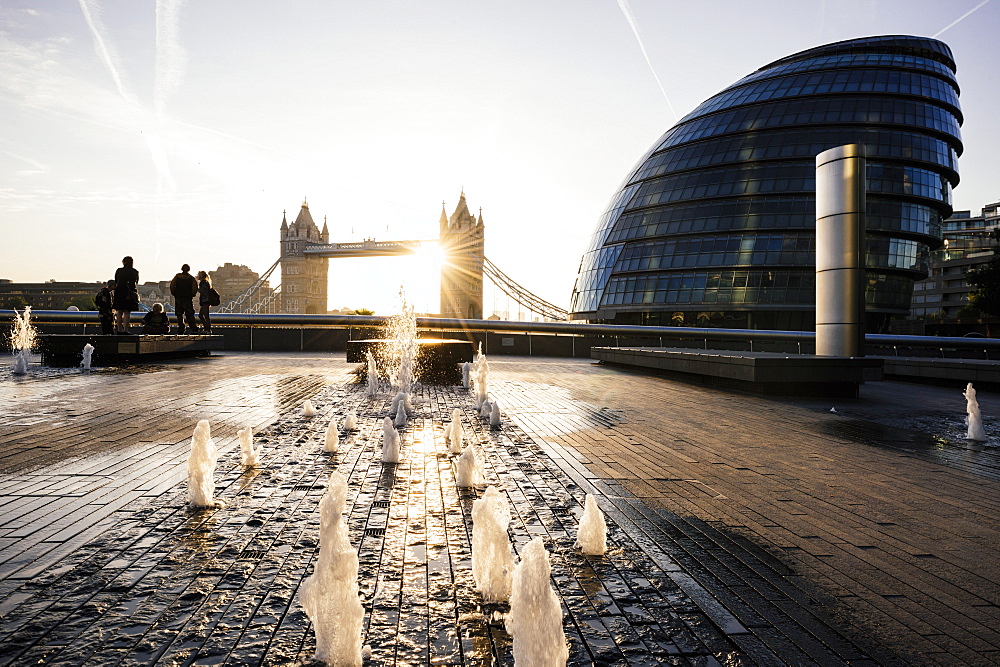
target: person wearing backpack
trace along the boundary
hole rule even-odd
[[[220,295],[211,285],[210,279],[208,275],[205,271],[199,271],[197,275],[198,281],[199,303],[200,303],[199,318],[202,325],[203,332],[207,334],[211,333],[210,307],[219,305],[221,301]]]
[[[114,321],[113,295],[116,285],[115,280],[109,280],[93,299],[97,307],[102,331],[102,335],[111,335],[115,334]]]
[[[193,298],[199,290],[199,284],[195,277],[189,273],[190,267],[187,263],[181,266],[181,272],[175,275],[170,283],[170,291],[175,300],[175,310],[180,334],[185,334],[185,321],[193,334],[199,333],[194,317]]]

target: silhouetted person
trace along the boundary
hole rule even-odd
[[[198,281],[189,272],[191,267],[187,264],[183,264],[180,272],[173,277],[170,284],[170,291],[175,301],[175,310],[180,334],[185,334],[185,318],[192,333],[199,333],[195,320],[195,315],[193,305],[193,299],[198,290]]]
[[[113,293],[113,305],[115,312],[115,329],[118,334],[131,334],[130,328],[130,316],[132,311],[138,308],[139,301],[137,287],[139,279],[139,273],[133,266],[133,259],[130,255],[122,259],[123,266],[117,269],[115,276],[116,287]]]
[[[199,314],[199,319],[202,326],[202,331],[207,334],[211,333],[210,307],[218,304],[213,304],[212,292],[214,292],[208,274],[204,271],[199,271],[197,275],[199,283],[199,303],[200,307]]]
[[[169,319],[164,311],[162,303],[155,303],[152,307],[151,311],[145,314],[143,318],[143,325],[142,334],[155,335],[169,334]]]
[[[97,295],[94,298],[95,305],[97,306],[99,318],[103,335],[111,335],[115,334],[114,323],[113,294],[116,284],[115,280],[110,280],[106,282],[106,286],[101,288]]]

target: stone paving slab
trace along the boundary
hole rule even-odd
[[[594,366],[582,360],[492,359],[491,393],[502,402],[505,426],[494,432],[472,411],[470,395],[462,389],[426,387],[416,396],[417,418],[404,433],[404,461],[395,467],[380,464],[380,422],[388,412],[388,393],[371,402],[355,384],[341,355],[260,355],[241,355],[110,377],[69,375],[16,383],[0,375],[0,397],[14,409],[0,417],[0,497],[0,656],[0,664],[308,664],[315,641],[295,593],[316,559],[319,501],[332,468],[350,477],[350,539],[359,549],[371,664],[510,664],[510,640],[503,627],[504,606],[482,604],[474,590],[470,565],[471,495],[455,487],[452,458],[443,449],[443,426],[455,406],[463,410],[465,431],[487,460],[487,480],[503,489],[516,511],[510,533],[515,549],[541,534],[553,556],[553,582],[561,597],[573,664],[992,664],[997,660],[996,459],[993,448],[957,447],[958,418],[945,390],[888,383],[869,384],[858,401],[839,400],[836,415],[823,404],[749,397]],[[222,510],[188,509],[182,467],[195,419],[208,415],[223,453],[216,479]],[[571,548],[585,492],[597,493],[610,521],[612,550],[605,559],[585,559]],[[261,470],[241,470],[233,434],[243,424],[253,424],[267,449]],[[325,423],[355,409],[362,424],[333,457],[321,451]],[[123,392],[149,401],[145,412],[110,398]],[[322,417],[304,420],[298,408],[309,397]],[[1000,400],[983,393],[984,414],[998,414]],[[94,400],[83,410],[76,400],[86,385]],[[78,438],[91,432],[108,434],[100,445]],[[63,447],[32,447],[54,439]]]

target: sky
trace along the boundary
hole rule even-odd
[[[283,211],[293,220],[305,199],[318,225],[326,218],[332,241],[434,239],[443,202],[450,215],[463,189],[470,209],[484,216],[487,257],[514,280],[551,303],[568,306],[580,258],[599,217],[627,172],[660,135],[699,103],[755,69],[786,55],[833,41],[878,34],[935,36],[949,44],[956,57],[965,122],[955,209],[977,210],[1000,199],[993,161],[1000,152],[998,59],[992,41],[1000,25],[1000,0],[683,1],[677,0],[423,0],[282,0],[0,0],[0,277],[20,282],[107,280],[130,254],[143,281],[168,280],[183,263],[208,271],[228,261],[262,273],[276,261]],[[331,259],[329,306],[395,312],[400,285],[418,312],[438,312],[438,283],[432,258]],[[487,287],[484,311],[518,311],[505,296]]]

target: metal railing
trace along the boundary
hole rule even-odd
[[[656,339],[661,347],[664,341],[697,341],[707,350],[711,341],[744,342],[750,346],[774,343],[794,343],[800,352],[803,345],[811,346],[816,338],[813,332],[792,331],[592,324],[568,322],[527,322],[417,317],[418,329],[428,332],[460,332],[548,334],[615,338],[615,347],[624,339]],[[212,313],[213,326],[292,328],[377,328],[385,326],[388,317],[371,315],[278,314]],[[885,349],[900,357],[899,349],[932,351],[961,350],[1000,351],[1000,339],[984,338],[867,334],[864,339],[869,347]],[[36,323],[97,324],[99,320],[96,311],[32,311],[32,321]],[[0,310],[0,327],[14,319],[14,310]],[[134,313],[137,322],[142,313]]]

